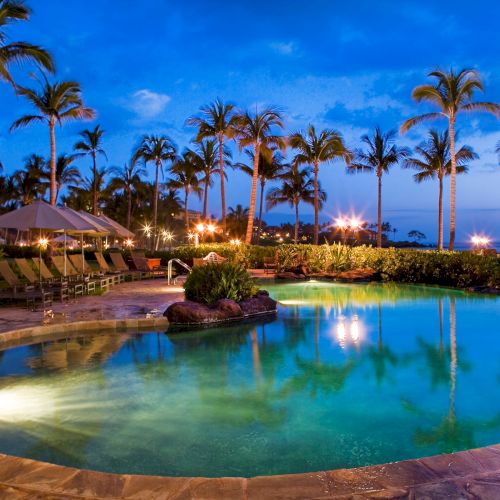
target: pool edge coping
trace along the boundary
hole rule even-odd
[[[451,488],[459,487],[463,490],[478,481],[482,484],[491,484],[491,473],[496,479],[496,487],[500,488],[500,444],[453,453],[356,468],[269,476],[241,477],[183,477],[118,474],[68,467],[0,453],[0,494],[2,489],[21,494],[38,493],[49,496],[57,495],[69,498],[153,498],[162,493],[171,492],[170,498],[223,498],[240,499],[282,497],[286,498],[343,497],[354,494],[371,495],[383,492],[390,493],[397,497],[419,488],[439,487],[444,483]],[[155,330],[168,327],[168,319],[162,317],[65,322],[18,329],[0,333],[0,350],[12,343],[22,345],[21,340],[33,340],[53,334],[118,330],[122,329],[139,331],[148,328]]]

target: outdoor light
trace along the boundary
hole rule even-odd
[[[241,242],[238,238],[230,240],[230,244],[236,246],[240,245],[241,243]]]
[[[193,240],[195,238],[195,234],[193,232],[189,232],[187,235],[187,236],[189,240]]]
[[[353,229],[359,229],[361,226],[361,221],[355,217],[352,217],[349,222],[349,226]]]
[[[344,230],[347,228],[348,224],[347,220],[343,218],[338,218],[336,219],[335,220],[335,224],[338,229]]]
[[[41,237],[40,239],[39,237],[38,243],[41,248],[46,248],[48,246],[49,240],[47,238],[43,237]]]
[[[203,232],[205,228],[204,224],[202,223],[200,223],[196,225],[196,230],[199,232]]]
[[[125,246],[129,247],[129,248],[133,246],[134,244],[132,239],[129,239],[125,240]]]
[[[210,223],[206,226],[206,228],[207,230],[212,233],[214,232],[216,228],[214,224]]]
[[[474,247],[479,248],[486,248],[490,245],[491,241],[491,239],[485,236],[479,235],[473,235],[471,238],[471,242]]]

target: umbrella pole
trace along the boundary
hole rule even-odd
[[[82,275],[86,274],[85,273],[84,266],[85,261],[84,258],[84,254],[83,237],[83,233],[81,233],[81,245],[82,263]]]
[[[67,240],[66,233],[67,232],[63,231],[64,245],[64,278],[66,278],[67,274]]]
[[[42,275],[41,277],[42,258],[41,239],[41,228],[39,231],[39,245],[38,243],[39,249],[39,280],[40,286],[41,288]]]

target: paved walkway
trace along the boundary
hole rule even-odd
[[[50,322],[56,322],[113,319],[138,318],[144,318],[148,315],[161,315],[168,305],[176,301],[183,300],[184,294],[181,286],[168,285],[165,279],[155,279],[123,283],[116,286],[102,295],[92,295],[81,297],[64,303],[54,302],[52,307],[53,317],[45,316],[42,311],[32,312],[21,306],[15,307],[0,306],[0,332],[41,325]]]

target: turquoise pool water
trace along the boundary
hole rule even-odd
[[[185,334],[164,333],[134,334],[87,334],[0,352],[0,451],[59,464],[116,472],[170,475],[243,476],[300,472],[366,465],[452,451],[500,442],[500,304],[497,298],[435,288],[383,284],[347,285],[312,283],[265,285],[281,304],[276,319]]]

